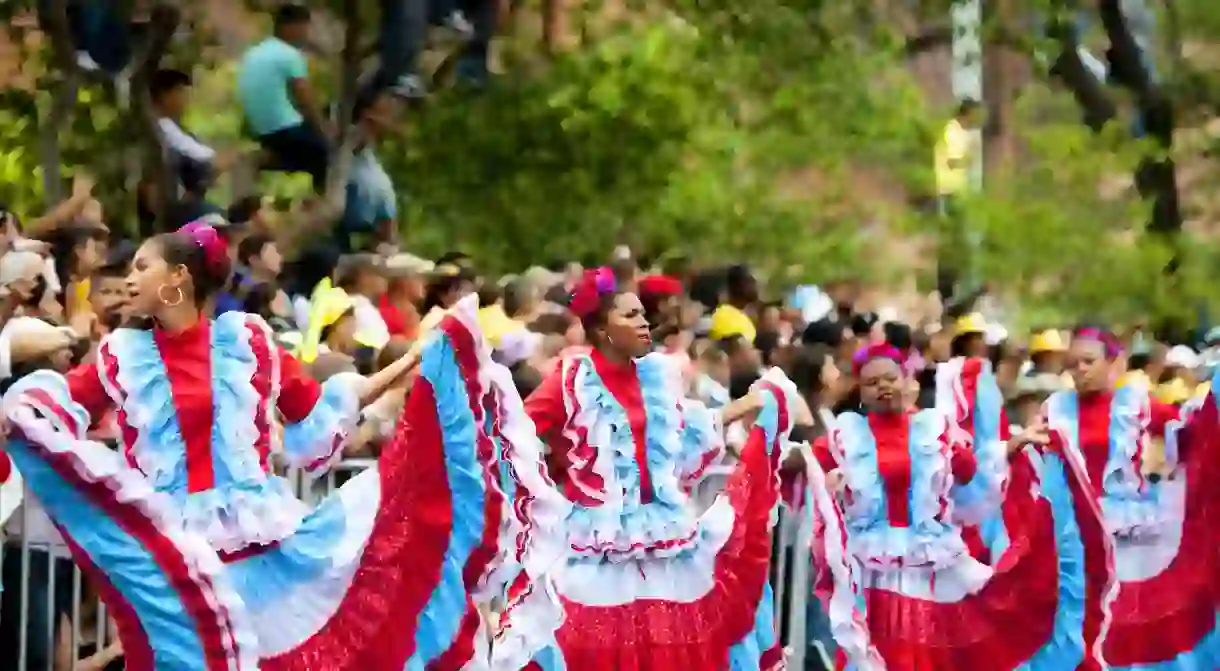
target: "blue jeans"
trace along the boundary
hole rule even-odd
[[[490,42],[494,36],[497,24],[499,3],[494,0],[461,0],[458,4],[472,25],[474,32],[472,39],[466,45],[456,64],[455,73],[459,82],[474,84],[483,84],[488,76],[488,54]]]
[[[395,85],[402,76],[414,73],[425,41],[429,15],[429,0],[379,0],[381,19],[379,37],[379,68],[371,83],[372,91],[379,91]]]
[[[43,671],[49,668],[54,654],[54,637],[48,641],[48,632],[54,633],[50,625],[63,617],[72,615],[73,565],[69,558],[55,558],[54,594],[50,593],[50,574],[51,556],[47,551],[31,548],[29,555],[30,561],[28,600],[25,605],[26,659],[25,671]],[[22,555],[19,543],[5,544],[2,571],[3,592],[0,596],[0,669],[19,669],[22,628],[21,613]]]
[[[133,36],[129,19],[120,15],[113,0],[69,0],[67,10],[68,25],[75,50],[86,52],[106,72],[113,75],[122,71],[130,62],[133,52]],[[45,23],[45,13],[51,11],[52,3],[48,0],[39,0],[37,7],[41,20]]]

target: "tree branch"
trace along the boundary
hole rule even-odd
[[[1114,77],[1133,93],[1138,104],[1144,131],[1158,143],[1159,152],[1145,156],[1136,172],[1136,187],[1141,196],[1153,202],[1152,218],[1148,228],[1151,233],[1174,238],[1181,232],[1183,222],[1176,180],[1176,166],[1169,151],[1172,147],[1175,124],[1175,111],[1172,102],[1154,79],[1147,66],[1143,49],[1137,41],[1119,0],[1099,0],[1098,12],[1110,42],[1109,59]],[[1174,248],[1174,255],[1166,269],[1167,274],[1175,272],[1180,262],[1179,256],[1180,250],[1175,238],[1169,242]]]
[[[1106,124],[1117,117],[1118,111],[1117,105],[1106,90],[1103,82],[1100,82],[1086,66],[1080,56],[1080,44],[1074,28],[1062,20],[1054,20],[1048,24],[1047,34],[1060,45],[1060,52],[1050,70],[1052,75],[1060,80],[1071,93],[1083,111],[1084,123],[1094,131],[1100,132]]]
[[[142,164],[145,181],[150,177],[155,180],[156,197],[153,201],[153,209],[158,227],[163,229],[172,223],[166,221],[166,215],[173,210],[178,198],[176,177],[166,164],[163,143],[149,93],[149,80],[167,54],[181,19],[181,14],[177,7],[161,2],[152,9],[148,27],[148,39],[132,68],[131,87],[132,112],[143,137],[146,151]]]
[[[77,99],[79,70],[67,16],[67,0],[51,0],[47,5],[41,5],[38,15],[40,28],[50,40],[53,66],[59,76],[54,88],[51,107],[43,123],[39,125],[39,159],[43,172],[44,198],[49,205],[63,200],[62,163],[59,142],[59,130],[71,122],[70,116]]]

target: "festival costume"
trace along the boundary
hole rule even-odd
[[[315,475],[339,459],[345,436],[358,417],[358,377],[338,375],[321,385],[304,375],[295,360],[279,351],[261,318],[233,312],[181,332],[121,329],[102,341],[98,363],[75,370],[65,378],[49,372],[34,373],[15,384],[3,402],[11,426],[8,453],[69,543],[75,559],[94,581],[117,624],[129,671],[196,669],[454,669],[486,663],[477,646],[480,617],[470,597],[494,562],[503,498],[495,484],[495,453],[484,423],[482,369],[490,363],[474,323],[475,303],[461,302],[424,347],[418,373],[395,438],[374,467],[358,475],[310,511],[270,469],[277,416],[284,420],[282,456]],[[121,453],[83,438],[92,418],[116,407],[124,441]]]
[[[1096,653],[1082,641],[1085,625],[1102,615],[1099,585],[1108,581],[1104,556],[1089,557],[1084,538],[1103,534],[1098,518],[1087,510],[1088,493],[1081,475],[1056,452],[1041,454],[1029,447],[1011,457],[997,430],[986,429],[973,439],[940,409],[912,413],[839,415],[829,440],[815,443],[815,461],[809,466],[813,500],[816,591],[825,604],[839,651],[839,669],[904,671],[1006,671],[1016,669],[1054,671],[1096,667]],[[989,374],[974,381],[988,399],[978,417],[998,425],[999,392]],[[964,525],[979,526],[984,549],[971,548],[964,536]],[[828,489],[826,474],[836,469],[842,477],[842,491]]]
[[[778,370],[768,374],[756,389],[765,401],[733,476],[710,508],[698,515],[686,493],[723,450],[722,430],[715,416],[702,405],[682,398],[679,372],[669,357],[655,352],[625,365],[613,363],[597,351],[567,355],[523,406],[505,375],[494,375],[496,436],[512,469],[516,500],[514,565],[519,572],[493,648],[493,669],[537,669],[722,671],[728,669],[774,669],[782,666],[782,652],[774,635],[768,584],[771,514],[778,500],[776,469],[793,416],[788,404],[796,391]],[[519,466],[516,455],[541,451],[540,436],[550,445],[550,471]]]
[[[1057,392],[1046,401],[1045,412],[1054,448],[1081,463],[1108,533],[1102,538],[1085,540],[1110,551],[1116,582],[1100,637],[1102,658],[1113,671],[1189,671],[1220,668],[1220,630],[1217,626],[1217,605],[1220,601],[1216,555],[1217,493],[1220,426],[1214,394],[1187,404],[1179,419],[1177,409],[1152,402],[1146,385],[1135,383],[1107,392],[1082,396],[1074,391]],[[1165,435],[1164,478],[1146,477],[1143,472],[1144,452],[1152,436]]]

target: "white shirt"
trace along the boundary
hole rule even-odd
[[[356,336],[361,344],[378,349],[382,348],[390,341],[390,333],[379,310],[367,297],[360,295],[352,295],[353,315],[356,321]]]
[[[187,133],[173,120],[162,116],[156,122],[166,147],[176,153],[193,161],[204,163],[212,162],[216,154],[215,150],[199,141]]]

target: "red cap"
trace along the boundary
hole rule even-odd
[[[672,277],[661,275],[651,275],[639,279],[637,283],[638,293],[657,296],[680,295],[683,291],[683,287],[681,281]]]

